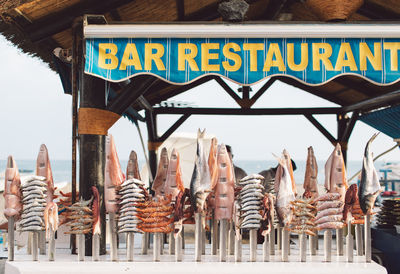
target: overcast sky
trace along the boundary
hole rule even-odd
[[[49,69],[48,65],[21,52],[0,36],[1,83],[0,118],[1,127],[0,159],[4,159],[11,154],[17,159],[35,159],[41,143],[45,143],[48,147],[51,159],[71,159],[71,96],[63,94],[62,86],[57,74]],[[302,116],[192,116],[177,130],[184,132],[196,132],[197,128],[206,128],[208,133],[216,135],[220,142],[230,144],[233,148],[236,160],[262,160],[273,159],[272,153],[278,154],[286,147],[294,159],[305,160],[308,146],[313,145],[317,160],[326,160],[333,148],[329,141]],[[253,107],[325,107],[336,106],[334,104],[277,81],[259,100]],[[236,103],[215,83],[211,82],[171,99],[177,101],[185,101],[201,107],[237,107]],[[120,159],[127,159],[132,148],[138,152],[140,158],[144,158],[136,128],[128,120],[121,118],[109,131],[115,138]],[[353,160],[361,160],[366,142],[376,130],[358,121],[349,142],[348,159]],[[382,133],[373,144],[373,151],[377,154],[394,145],[392,139]],[[337,124],[335,115],[321,115],[316,117],[335,137]],[[179,116],[168,115],[158,119],[159,133],[161,135]],[[398,161],[400,157],[399,149],[382,158],[389,161]],[[141,128],[147,141],[146,129],[142,122]],[[261,85],[255,85],[252,90],[257,90]],[[229,83],[231,87],[237,89],[236,85]]]

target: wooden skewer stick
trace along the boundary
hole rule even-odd
[[[85,259],[85,235],[83,234],[77,234],[78,244],[78,261],[84,261]]]
[[[275,255],[275,231],[276,231],[274,226],[272,224],[271,230],[269,234],[269,242],[270,248],[269,246],[270,255]]]
[[[115,217],[115,213],[109,213],[109,219],[111,238],[111,254],[110,252],[111,261],[118,261],[118,255],[117,244],[118,246],[117,240],[116,221]]]
[[[365,217],[365,222],[364,226],[365,232],[364,231],[365,241],[365,258],[367,263],[370,263],[371,261],[371,231],[370,227],[371,215],[369,214],[368,213]]]
[[[264,236],[263,251],[263,261],[265,262],[269,262],[270,260],[270,245],[269,241],[270,237],[269,237],[273,231],[271,229],[270,233],[269,233]]]
[[[344,252],[344,248],[343,235],[343,230],[342,228],[340,229],[336,229],[336,237],[337,255],[339,256],[343,256]]]
[[[277,230],[277,249],[280,250],[282,249],[282,228],[278,223]]]
[[[250,243],[250,261],[252,262],[256,262],[257,258],[257,231],[256,229],[252,229],[249,231]]]
[[[362,228],[360,224],[356,224],[355,226],[356,244],[357,255],[360,256],[364,255],[363,241],[362,232]]]
[[[28,233],[27,248],[27,254],[31,255],[32,253],[32,238],[33,234],[32,233]]]
[[[45,255],[46,253],[46,242],[45,231],[40,231],[39,234],[39,251],[40,255]]]
[[[92,237],[92,261],[100,261],[100,237],[99,233],[94,233]]]
[[[202,233],[201,214],[199,213],[195,213],[195,261],[201,261],[202,249]]]
[[[164,253],[164,243],[166,234],[162,233],[161,235],[160,233],[160,255],[163,255]]]
[[[159,233],[154,233],[153,250],[153,261],[160,261],[160,251],[161,245],[160,247],[161,242],[160,237],[161,239],[161,234]]]
[[[142,239],[142,249],[141,251],[142,255],[147,255],[148,251],[149,237],[149,233],[145,232],[144,234],[143,232]]]
[[[10,261],[14,261],[14,221],[15,221],[14,217],[9,217],[8,220],[8,260]]]
[[[222,220],[220,220],[220,229],[219,244],[219,248],[220,254],[219,256],[220,262],[225,262],[226,260],[226,248],[227,230],[227,226],[228,220],[224,219]]]
[[[282,261],[284,262],[288,262],[289,248],[290,248],[289,243],[290,245],[290,238],[289,231],[283,227],[282,230],[282,240],[281,238],[282,244]]]
[[[242,237],[240,234],[239,236],[234,238],[235,251],[234,252],[235,258],[235,262],[241,262],[242,260]]]
[[[134,232],[128,232],[127,235],[127,260],[131,262],[132,260],[133,262],[134,254]]]
[[[54,232],[51,225],[49,226],[50,230],[50,234],[49,245],[48,249],[49,249],[48,253],[48,257],[49,261],[54,261],[55,259],[55,254],[56,250],[55,245],[55,230]]]
[[[324,258],[325,262],[331,262],[331,258],[332,242],[332,233],[331,229],[326,229],[324,233]]]
[[[175,253],[175,243],[174,232],[172,232],[170,233],[169,234],[168,246],[169,248],[169,255],[174,255]]]
[[[318,240],[318,231],[316,231],[317,236],[314,236],[310,235],[309,238],[310,254],[312,255],[316,255],[316,243]]]
[[[300,261],[302,262],[306,262],[307,248],[307,237],[304,232],[303,233],[299,235],[300,247]]]
[[[231,222],[230,220],[229,228],[229,232],[228,237],[229,237],[228,241],[228,254],[230,255],[234,255],[234,247],[235,237],[235,233],[232,220]]]
[[[347,251],[347,261],[349,262],[353,262],[353,237],[351,233],[351,220],[348,220],[347,225],[347,235],[346,239]]]
[[[214,217],[214,213],[213,215],[212,224],[211,247],[211,254],[213,255],[217,255],[218,237],[218,222]]]
[[[175,243],[175,260],[178,262],[182,261],[183,254],[182,243],[182,239],[181,232],[176,236]]]
[[[201,229],[202,233],[200,234],[202,235],[201,242],[201,251],[202,253],[200,254],[205,255],[206,243],[207,239],[206,235],[206,231],[204,227],[203,226],[202,224]]]
[[[35,232],[37,231],[33,232],[32,233],[32,257],[33,261],[38,261],[38,250],[39,232]]]

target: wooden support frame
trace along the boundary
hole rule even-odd
[[[311,114],[306,114],[304,115],[321,133],[333,144],[334,144],[338,141],[319,123]]]
[[[159,138],[158,139],[159,142],[164,142],[172,133],[188,119],[191,115],[192,114],[186,113],[188,114],[183,114],[166,132]]]

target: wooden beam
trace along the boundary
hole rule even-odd
[[[393,91],[395,92],[388,93],[384,95],[369,99],[356,103],[352,105],[345,106],[341,108],[341,112],[344,113],[351,112],[356,110],[365,111],[387,106],[391,105],[395,105],[400,103],[400,91]]]
[[[220,86],[239,104],[240,107],[241,105],[241,101],[242,99],[237,95],[235,91],[233,91],[221,77],[216,77],[215,79]]]
[[[219,1],[214,3],[213,3],[204,7],[193,13],[189,14],[185,16],[184,17],[182,21],[211,21],[216,19],[222,16],[218,13],[217,8],[218,10]]]
[[[343,76],[335,79],[334,82],[338,83],[344,86],[357,91],[369,97],[375,97],[377,93],[376,90],[372,90],[371,87],[366,84],[366,81],[359,81],[355,82],[350,80],[348,77]]]
[[[172,133],[176,131],[176,129],[180,126],[189,118],[191,114],[187,113],[183,115],[165,132],[159,139],[158,137],[158,142],[164,142]]]
[[[340,108],[264,108],[252,109],[230,108],[169,108],[164,108],[153,108],[155,114],[180,114],[203,115],[302,115],[325,114],[337,114]]]
[[[385,8],[380,5],[369,0],[365,0],[364,3],[357,12],[358,13],[367,17],[373,20],[399,20],[400,18],[400,14],[392,10]]]
[[[269,0],[267,8],[265,14],[262,19],[265,20],[275,20],[281,11],[285,6],[287,2],[287,0]]]
[[[185,16],[185,12],[184,5],[185,5],[184,0],[176,0],[177,12],[178,21],[180,21],[184,20]]]
[[[337,141],[320,123],[310,114],[305,114],[304,116],[322,133],[332,144],[336,143]]]
[[[354,128],[355,124],[357,121],[359,117],[359,111],[354,111],[342,135],[343,136],[338,136],[339,140],[339,141],[343,141],[348,142],[349,139]]]
[[[275,78],[271,78],[256,92],[257,93],[253,95],[250,100],[252,101],[252,105],[267,91],[277,79]]]

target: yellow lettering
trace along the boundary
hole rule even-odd
[[[268,53],[267,51],[266,59],[264,65],[263,71],[270,71],[270,68],[273,67],[278,67],[279,71],[285,71],[286,69],[285,65],[284,64],[282,56],[280,51],[279,46],[277,43],[271,43],[269,46]],[[275,55],[275,61],[273,58]]]
[[[137,70],[142,70],[142,65],[141,65],[139,57],[136,46],[134,43],[128,43],[126,46],[121,62],[119,69],[120,70],[126,70],[127,65],[128,66],[132,66]]]
[[[148,43],[150,44],[145,44],[145,70],[152,70],[152,62],[154,61],[155,64],[157,68],[157,70],[161,71],[166,70],[165,67],[164,63],[162,62],[161,58],[164,54],[164,47],[162,44],[156,43]],[[153,49],[157,50],[153,54]]]
[[[244,43],[243,46],[243,50],[248,50],[250,54],[250,71],[257,71],[257,51],[262,50],[263,50],[264,46],[264,44],[260,43],[254,43],[252,44],[248,43]]]
[[[98,66],[101,68],[106,69],[110,69],[110,70],[114,69],[118,67],[118,59],[116,56],[116,54],[118,50],[117,45],[116,45],[112,43],[99,43],[99,51]],[[107,61],[108,60],[111,62],[107,63]]]
[[[223,48],[223,55],[228,59],[233,61],[235,63],[232,65],[230,65],[229,61],[223,61],[222,63],[223,67],[226,71],[230,71],[230,72],[234,71],[238,71],[240,69],[242,62],[240,55],[230,51],[230,49],[233,49],[233,51],[240,51],[240,47],[238,44],[234,43],[227,43]]]
[[[209,50],[214,49],[219,49],[219,43],[202,43],[201,46],[201,67],[202,71],[219,71],[220,69],[220,65],[218,64],[209,64],[209,60],[214,60],[219,58],[218,55],[220,54],[216,53],[210,53]]]
[[[341,71],[343,67],[349,67],[351,71],[355,71],[358,70],[351,48],[349,43],[345,42],[346,43],[341,43],[335,68],[336,71]],[[344,58],[348,57],[347,58],[347,59]]]
[[[300,64],[295,64],[294,57],[294,44],[292,43],[288,43],[287,46],[287,59],[288,67],[293,71],[301,71],[305,70],[308,64],[308,44],[306,43],[301,43],[301,57]]]
[[[384,49],[386,50],[390,50],[391,69],[393,71],[397,71],[398,69],[398,51],[400,48],[400,43],[398,42],[384,42]]]
[[[367,58],[374,69],[375,70],[382,70],[382,62],[381,47],[381,43],[377,42],[378,43],[374,43],[374,54],[373,54],[368,46],[366,42],[361,42],[359,46],[360,56],[360,70],[363,71],[367,70]]]
[[[182,43],[178,44],[178,70],[183,71],[185,70],[185,66],[186,62],[187,61],[191,70],[194,71],[199,71],[198,65],[194,59],[197,56],[198,50],[196,45],[191,43],[185,44]],[[190,53],[186,53],[186,49],[188,49]]]
[[[313,70],[315,71],[319,71],[320,69],[320,62],[321,60],[327,70],[333,70],[333,67],[329,59],[332,53],[332,48],[330,44],[326,43],[314,43],[312,44],[313,58]],[[321,49],[325,50],[322,52],[320,52],[320,48]]]

